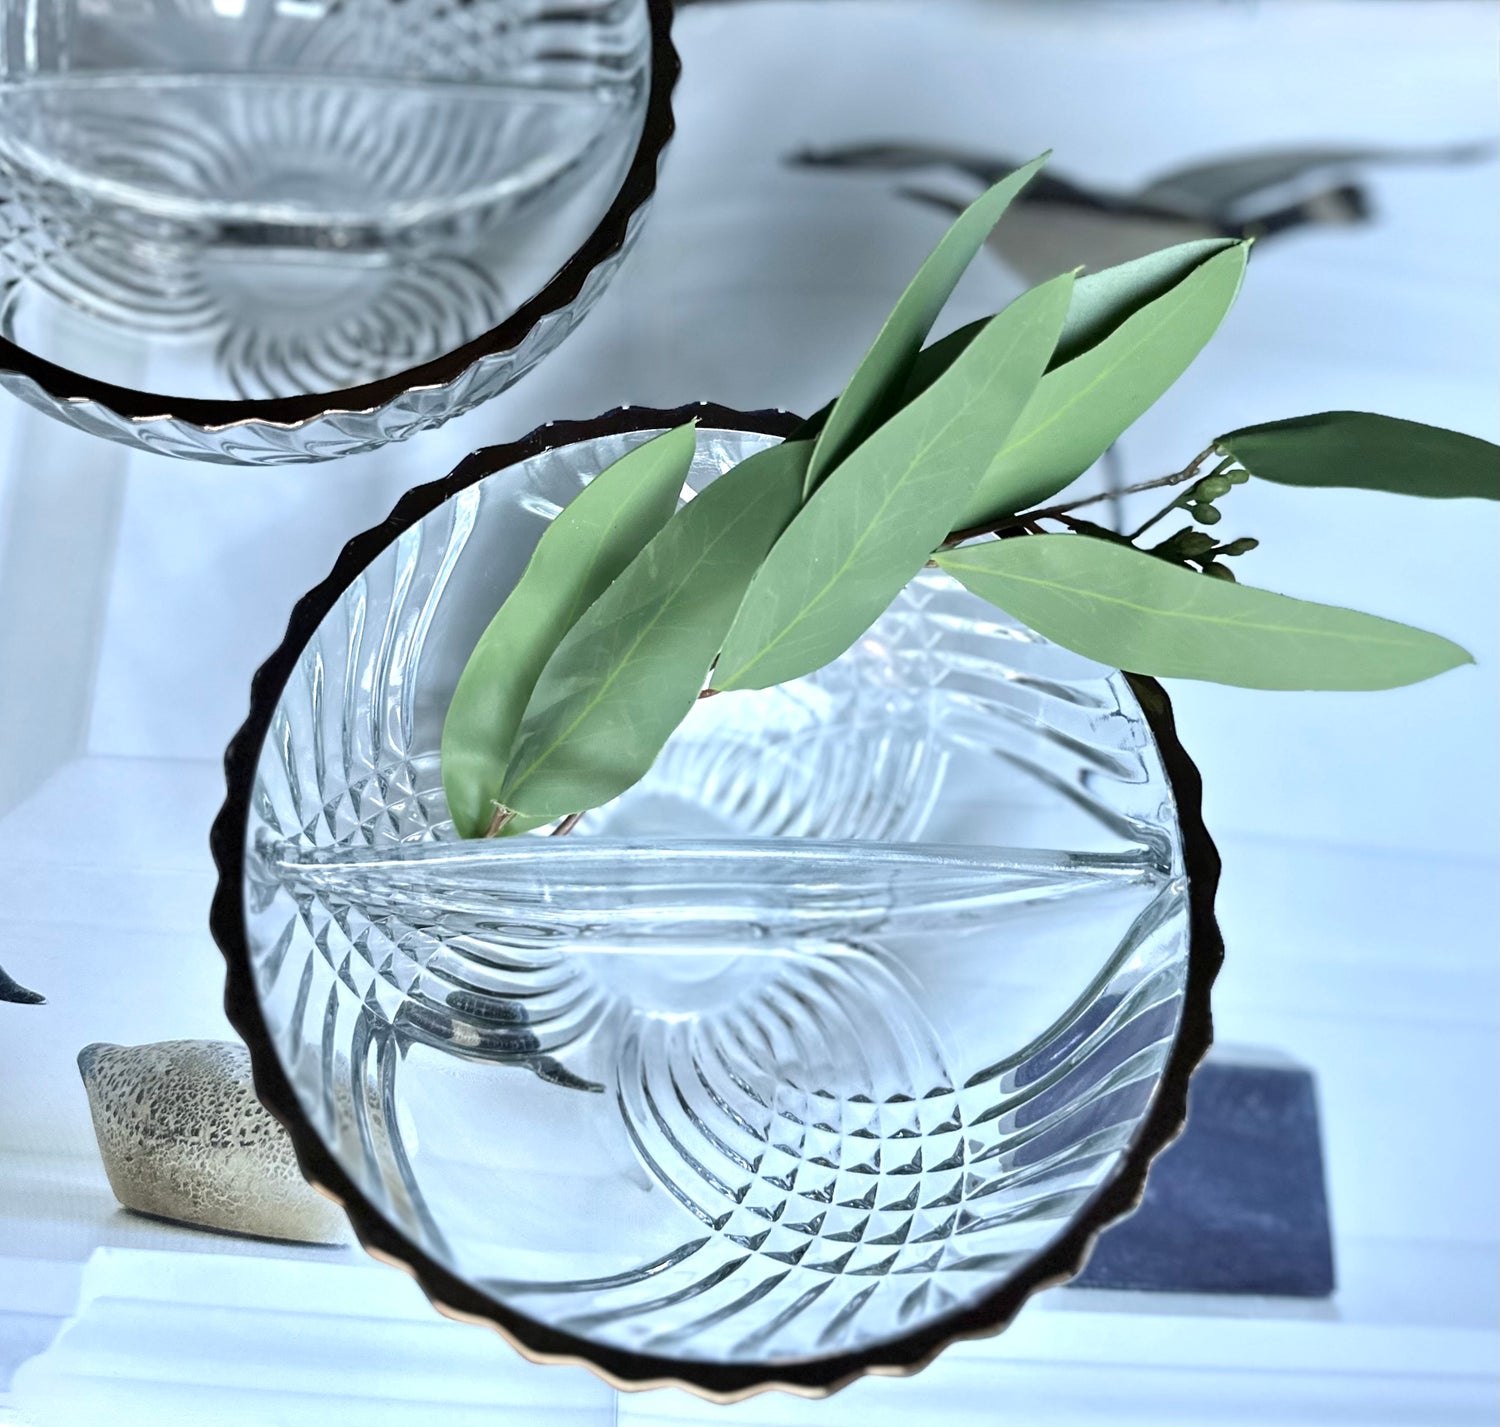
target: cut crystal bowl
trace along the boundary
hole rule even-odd
[[[100,0],[26,0],[0,7],[0,385],[37,408],[88,431],[158,453],[235,464],[304,463],[364,451],[435,426],[501,392],[556,346],[597,299],[638,233],[672,126],[670,95],[679,67],[669,36],[670,0]]]
[[[591,477],[650,434],[699,418],[693,490],[787,432],[789,418],[702,408],[622,412],[475,454],[447,480],[415,490],[297,606],[286,641],[256,678],[250,719],[228,752],[229,795],[212,837],[221,878],[212,923],[229,965],[228,1007],[253,1050],[260,1093],[289,1126],[309,1176],[341,1198],[368,1246],[411,1267],[439,1305],[495,1324],[531,1357],[584,1362],[619,1384],[673,1381],[724,1399],[770,1386],[824,1392],[867,1370],[912,1370],[952,1338],[1000,1328],[1032,1290],[1077,1271],[1097,1230],[1139,1199],[1149,1159],[1181,1128],[1188,1075],[1208,1045],[1208,991],[1222,950],[1211,909],[1218,864],[1199,817],[1199,786],[1158,685],[1104,668],[1047,642],[935,571],[924,572],[844,657],[794,684],[701,701],[643,781],[571,833],[463,842],[451,831],[439,774],[440,725],[463,663],[551,518]]]

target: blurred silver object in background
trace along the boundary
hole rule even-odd
[[[107,0],[82,8],[56,0],[9,0],[0,11],[0,381],[25,399],[88,429],[172,454],[245,462],[334,457],[432,426],[504,388],[561,339],[601,289],[654,182],[655,159],[671,127],[665,101],[675,64],[665,37],[665,6],[642,0],[476,0],[453,6],[433,0]]]
[[[1269,238],[1305,227],[1356,225],[1370,220],[1371,206],[1361,172],[1376,164],[1456,164],[1494,156],[1493,144],[1474,143],[1425,148],[1314,145],[1273,149],[1190,163],[1162,174],[1133,191],[1082,184],[1049,169],[1029,190],[991,237],[993,248],[1029,282],[1041,281],[1075,264],[1095,269],[1130,260],[1170,244],[1208,236]],[[904,179],[899,194],[956,214],[974,195],[1016,166],[1009,158],[939,145],[895,141],[802,151],[790,160],[797,165],[891,173]],[[947,191],[933,185],[941,178],[960,180]]]

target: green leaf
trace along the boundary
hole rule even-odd
[[[816,443],[806,477],[804,495],[809,495],[886,414],[886,401],[901,389],[912,363],[949,295],[1010,203],[1046,163],[1046,153],[991,187],[961,214],[928,257],[884,323],[880,333],[833,406]]]
[[[954,516],[983,475],[1040,376],[1064,321],[1072,278],[1068,274],[1022,295],[990,323],[936,384],[884,424],[837,467],[798,514],[753,579],[721,654],[714,682],[718,689],[763,688],[802,676],[837,657],[865,632],[949,532]]]
[[[1020,511],[1054,495],[1078,477],[1177,380],[1219,326],[1238,292],[1250,244],[1238,242],[1208,259],[1167,292],[1140,309],[1088,350],[1046,374],[1012,430],[1005,449],[961,516],[957,527],[967,528]]]
[[[483,837],[492,822],[523,711],[547,659],[581,615],[663,527],[675,509],[696,448],[696,428],[690,423],[643,443],[599,474],[565,506],[544,532],[516,585],[480,638],[461,675],[445,719],[441,748],[441,771],[450,814],[461,837]]]
[[[501,799],[506,807],[530,816],[552,817],[595,807],[618,795],[644,775],[675,728],[691,710],[754,572],[797,510],[811,445],[798,441],[775,446],[745,460],[714,481],[680,510],[568,632],[542,671],[524,716]]]
[[[1328,412],[1243,428],[1218,439],[1216,446],[1234,457],[1255,477],[1283,484],[1308,487],[1352,487],[1434,498],[1500,498],[1500,447],[1475,437],[1398,418],[1362,412]]]
[[[953,363],[987,325],[991,318],[985,317],[968,323],[921,349],[912,364],[898,402],[898,409],[909,404],[924,392],[951,367]]]
[[[1077,279],[1068,316],[1048,369],[1054,370],[1096,345],[1142,307],[1164,295],[1209,258],[1235,245],[1236,239],[1218,238],[1186,242]],[[960,328],[924,348],[915,359],[900,404],[909,402],[941,375],[984,325],[985,318]]]
[[[1052,365],[1058,367],[1098,345],[1137,311],[1169,293],[1214,256],[1241,245],[1238,239],[1212,238],[1182,243],[1081,277],[1075,286],[1072,304]]]
[[[1387,688],[1416,682],[1472,660],[1462,648],[1444,638],[1394,622],[1334,606],[1315,604],[1189,572],[1142,552],[1084,535],[1021,536],[962,548],[938,556],[939,564],[971,590],[1053,641],[1107,665],[1139,673],[1266,689],[1358,690]]]

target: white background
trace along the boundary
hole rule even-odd
[[[404,1280],[339,1252],[259,1260],[243,1246],[144,1226],[115,1211],[100,1174],[73,1057],[83,1043],[222,1034],[220,962],[203,926],[213,878],[204,842],[221,791],[216,761],[246,710],[250,673],[278,641],[292,602],[410,485],[442,475],[470,448],[615,406],[699,400],[810,411],[835,390],[944,223],[880,178],[787,168],[791,150],[885,138],[944,141],[1023,159],[1048,146],[1069,177],[1127,190],[1172,165],[1236,150],[1330,142],[1414,145],[1494,137],[1496,10],[1487,4],[758,3],[692,8],[676,24],[685,70],[659,199],[638,249],[582,329],[513,392],[439,432],[336,466],[239,471],[127,455],[5,402],[0,432],[0,964],[49,996],[45,1008],[0,1006],[0,1408],[57,1423],[215,1421],[380,1421],[388,1398],[433,1422],[574,1422],[709,1422],[721,1413],[677,1395],[622,1399],[577,1372],[529,1368],[485,1334],[438,1321]],[[1311,1318],[1284,1305],[1213,1306],[1048,1294],[1000,1341],[959,1348],[913,1383],[865,1382],[822,1407],[770,1398],[731,1411],[737,1422],[1202,1422],[1493,1423],[1497,1273],[1496,519],[1494,506],[1250,486],[1226,500],[1224,531],[1263,539],[1241,574],[1253,583],[1403,619],[1459,639],[1480,662],[1428,684],[1380,695],[1258,694],[1180,683],[1171,690],[1227,866],[1221,910],[1230,955],[1216,998],[1220,1039],[1271,1047],[1315,1068],[1322,1100],[1341,1293]],[[1222,429],[1283,415],[1356,406],[1497,436],[1496,166],[1370,169],[1373,226],[1303,231],[1258,248],[1241,300],[1209,351],[1121,446],[1130,479],[1173,470]],[[989,256],[967,278],[944,325],[993,309],[1020,284]],[[92,1265],[80,1324],[3,1395],[14,1363],[43,1347],[79,1300],[79,1264],[99,1241],[125,1252]],[[172,1250],[170,1273],[142,1249]]]

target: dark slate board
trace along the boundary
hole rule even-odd
[[[1323,1298],[1334,1292],[1335,1279],[1315,1088],[1311,1074],[1302,1068],[1210,1062],[1200,1068],[1191,1082],[1188,1123],[1182,1136],[1155,1161],[1140,1208],[1102,1235],[1083,1273],[1071,1281],[1075,1287],[1217,1294]]]

